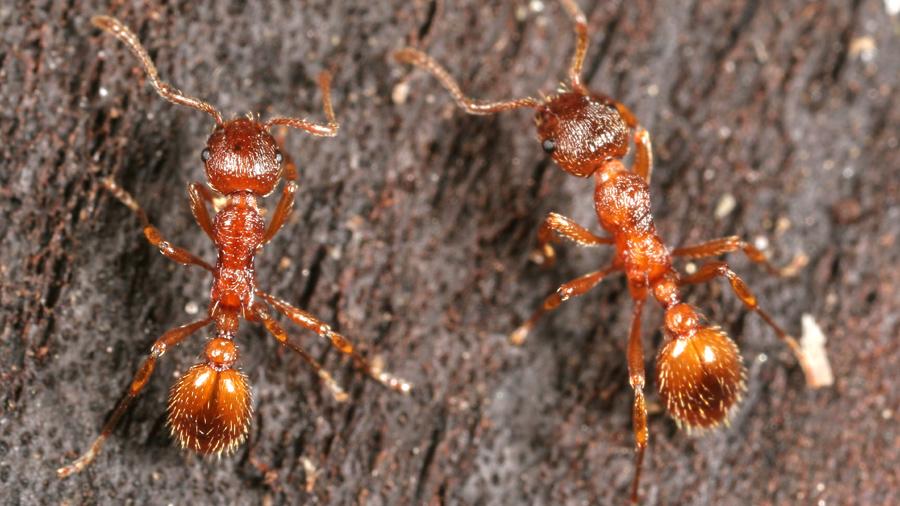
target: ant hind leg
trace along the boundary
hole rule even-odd
[[[638,503],[638,491],[644,455],[649,439],[649,432],[647,424],[647,412],[644,394],[645,379],[644,360],[641,333],[641,319],[644,303],[646,299],[642,297],[634,299],[632,322],[627,347],[627,362],[630,384],[634,392],[633,411],[632,416],[635,441],[635,475],[633,479],[631,493],[631,503]]]
[[[763,252],[737,236],[730,236],[707,241],[698,245],[676,248],[671,252],[672,256],[694,259],[704,258],[729,253],[740,249],[752,263],[761,264],[770,274],[780,277],[793,277],[808,262],[808,258],[802,254],[798,254],[787,267],[777,268],[770,263]]]
[[[815,387],[818,383],[816,379],[817,375],[803,350],[797,341],[777,324],[770,315],[759,307],[757,299],[746,284],[725,262],[715,261],[703,265],[692,275],[682,277],[679,281],[679,286],[701,283],[720,277],[726,277],[733,291],[748,309],[757,313],[776,334],[791,350],[802,367],[808,384]]]
[[[253,316],[262,323],[266,328],[279,342],[293,350],[295,352],[312,367],[324,384],[328,387],[336,401],[340,402],[344,402],[348,400],[348,395],[344,389],[335,381],[328,371],[323,368],[311,355],[302,348],[289,340],[288,335],[277,321],[273,319],[266,308],[260,304],[256,304],[253,309]]]
[[[88,451],[70,464],[57,470],[58,477],[63,478],[79,472],[89,465],[99,453],[100,449],[132,402],[142,391],[154,371],[157,360],[164,355],[166,351],[184,339],[212,322],[212,317],[201,320],[169,330],[154,343],[149,354],[133,377],[128,392],[118,403],[113,413],[104,425],[100,434],[92,444]]]
[[[298,325],[314,332],[329,341],[332,346],[342,353],[351,357],[356,367],[386,387],[407,395],[412,389],[411,383],[384,370],[379,366],[373,365],[358,353],[352,343],[344,336],[332,330],[330,326],[309,313],[293,306],[283,300],[257,289],[254,293]]]

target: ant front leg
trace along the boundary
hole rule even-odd
[[[287,181],[284,186],[282,194],[272,218],[258,247],[261,248],[266,244],[271,241],[283,225],[290,214],[294,205],[295,195],[297,188],[297,184],[293,181]]]
[[[643,389],[645,385],[644,357],[642,348],[641,329],[641,318],[645,298],[643,296],[634,300],[632,321],[627,350],[627,362],[629,374],[629,382],[634,391],[633,414],[633,425],[636,456],[635,474],[632,485],[631,498],[632,503],[638,503],[638,490],[644,455],[649,439],[649,432],[647,424],[647,412]]]
[[[284,224],[291,212],[294,204],[297,187],[297,173],[296,166],[291,156],[287,154],[283,146],[284,138],[284,129],[276,140],[279,147],[279,152],[283,158],[284,167],[283,171],[285,183],[281,197],[271,220],[260,243],[259,248],[270,242]]]
[[[112,415],[104,425],[100,434],[86,453],[70,464],[57,470],[58,476],[64,478],[79,472],[89,465],[96,457],[105,441],[112,432],[120,419],[132,402],[140,393],[146,385],[155,368],[157,360],[165,354],[168,349],[176,345],[184,339],[212,322],[212,318],[206,318],[202,320],[169,330],[155,342],[148,357],[144,361],[136,373],[126,394],[118,403]]]
[[[774,321],[769,314],[759,307],[757,299],[743,280],[724,262],[712,262],[702,265],[695,274],[683,277],[678,281],[680,286],[705,282],[718,277],[726,277],[733,291],[747,308],[756,313],[773,329],[778,337],[787,344],[794,354],[803,369],[808,384],[814,387],[817,383],[815,372],[798,342],[778,325]]]
[[[188,190],[192,213],[196,221],[201,228],[213,242],[215,242],[213,222],[208,211],[207,204],[213,204],[214,197],[210,191],[201,183],[195,182],[190,184]]]
[[[151,224],[145,212],[131,195],[119,186],[110,178],[104,178],[102,182],[103,186],[127,207],[136,214],[141,222],[146,239],[159,249],[160,253],[173,260],[184,265],[195,265],[203,268],[212,273],[214,269],[208,263],[182,248],[174,246],[167,241],[159,230]]]
[[[781,277],[790,277],[795,275],[808,261],[805,255],[797,255],[788,266],[779,269],[773,266],[768,260],[763,252],[737,236],[730,236],[712,240],[693,246],[677,248],[672,251],[671,255],[693,259],[704,258],[729,253],[734,251],[741,250],[751,262],[761,264],[770,274]]]
[[[290,348],[299,355],[312,367],[324,384],[328,387],[336,401],[341,402],[346,402],[349,396],[346,392],[333,378],[328,371],[323,368],[309,353],[294,343],[290,341],[287,334],[277,321],[272,318],[266,307],[260,304],[256,304],[253,308],[253,316],[262,323],[271,334],[281,343]]]
[[[544,314],[557,308],[565,301],[573,297],[582,295],[596,286],[600,281],[611,273],[617,271],[619,267],[611,266],[604,269],[587,274],[563,284],[553,293],[547,296],[541,306],[534,312],[530,318],[509,335],[509,342],[514,345],[521,345],[525,340],[528,334]]]
[[[634,131],[635,155],[633,168],[634,172],[643,178],[649,186],[652,175],[652,147],[649,132],[640,126],[634,113],[625,105],[609,97],[604,97],[612,106],[616,108],[626,125]]]
[[[539,264],[549,267],[555,263],[556,254],[552,244],[558,241],[556,234],[570,240],[581,246],[592,247],[607,244],[614,244],[613,239],[598,236],[576,223],[571,219],[560,214],[550,212],[540,226],[537,234],[538,238],[538,246],[531,259]]]
[[[634,139],[636,150],[634,160],[634,169],[635,173],[644,178],[649,187],[652,175],[652,151],[649,133],[643,127],[636,127]]]
[[[355,365],[361,370],[386,387],[407,395],[412,389],[411,383],[388,372],[379,367],[372,366],[367,360],[357,353],[352,343],[344,336],[332,330],[330,326],[309,313],[293,306],[283,300],[257,289],[254,293],[298,325],[312,331],[326,339],[340,352],[351,357]]]

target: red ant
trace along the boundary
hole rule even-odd
[[[772,266],[761,251],[734,235],[696,245],[669,250],[656,231],[651,212],[649,186],[652,169],[651,141],[648,132],[639,126],[633,113],[624,105],[604,95],[590,92],[580,78],[588,41],[586,18],[573,0],[559,0],[574,21],[577,43],[568,72],[570,89],[539,101],[531,97],[493,102],[478,101],[464,95],[458,83],[431,56],[411,47],[393,53],[397,60],[423,68],[435,76],[464,111],[482,116],[520,108],[534,108],[537,134],[543,148],[564,171],[579,177],[593,176],[596,184],[594,199],[599,224],[610,236],[601,238],[563,215],[550,213],[538,230],[538,254],[545,264],[554,263],[554,233],[583,246],[613,245],[617,253],[610,265],[561,285],[526,322],[509,335],[511,343],[521,345],[540,317],[570,298],[584,294],[612,273],[624,272],[634,302],[631,329],[626,349],[630,384],[634,391],[633,420],[636,449],[636,469],[631,489],[631,501],[636,502],[643,458],[649,436],[646,418],[644,357],[641,336],[641,316],[646,298],[651,295],[663,306],[665,339],[656,357],[656,380],[663,403],[680,427],[706,429],[726,421],[745,390],[745,372],[737,346],[720,327],[702,324],[702,314],[681,300],[680,287],[724,276],[745,307],[757,313],[794,352],[809,375],[809,370],[798,343],[780,327],[758,305],[756,297],[724,261],[707,262],[692,275],[682,276],[672,267],[672,257],[703,258],[740,250],[751,260],[777,275],[786,275],[799,268],[798,261],[781,271]],[[631,130],[636,148],[632,170],[628,170],[621,161],[628,153]]]
[[[154,64],[134,33],[116,18],[96,15],[91,23],[125,43],[142,65],[154,89],[166,100],[208,113],[214,118],[216,126],[201,154],[210,188],[224,196],[225,206],[211,218],[206,205],[214,202],[214,194],[196,181],[188,187],[192,211],[198,224],[216,245],[218,256],[215,266],[172,244],[151,223],[135,199],[110,179],[103,180],[104,186],[139,217],[145,237],[167,257],[181,264],[198,266],[212,273],[214,277],[208,314],[203,319],[170,330],[157,340],[134,377],[127,393],[121,400],[88,451],[72,463],[57,470],[60,478],[79,472],[91,463],[125,411],[147,383],[160,357],[187,337],[212,324],[216,327],[215,337],[208,339],[202,361],[194,366],[175,383],[170,392],[167,421],[173,435],[183,447],[204,454],[232,453],[246,438],[251,415],[251,396],[247,377],[234,366],[239,354],[234,340],[241,318],[262,323],[279,342],[293,350],[312,367],[338,401],[347,401],[348,395],[311,355],[288,339],[287,333],[269,313],[269,305],[300,326],[316,333],[327,340],[342,353],[350,356],[359,368],[386,387],[404,393],[411,392],[411,384],[367,362],[346,338],[312,315],[258,288],[255,280],[254,256],[281,228],[291,211],[297,186],[296,166],[282,152],[269,131],[274,125],[295,128],[317,136],[334,137],[338,130],[330,98],[330,73],[320,73],[319,82],[327,125],[301,119],[278,117],[262,123],[249,116],[228,121],[210,104],[186,95],[160,79]],[[287,180],[274,214],[267,227],[260,213],[257,200],[272,193],[282,178]]]

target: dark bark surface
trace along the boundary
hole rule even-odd
[[[557,285],[606,263],[611,253],[560,245],[560,264],[547,271],[527,261],[539,220],[553,209],[595,229],[591,184],[558,171],[540,150],[528,112],[476,118],[459,112],[434,80],[390,61],[387,53],[418,36],[474,96],[498,98],[551,93],[564,77],[573,41],[569,21],[555,2],[453,1],[438,9],[427,1],[338,2],[216,3],[113,7],[49,1],[0,6],[1,187],[0,192],[0,503],[7,504],[459,504],[610,504],[624,502],[633,471],[631,401],[623,350],[632,306],[622,277],[614,278],[544,320],[521,350],[507,345],[506,336]],[[592,31],[585,81],[633,108],[653,137],[656,166],[651,191],[660,232],[672,246],[730,234],[768,238],[773,259],[782,265],[802,251],[811,261],[796,279],[773,279],[735,254],[729,258],[778,321],[799,336],[801,315],[811,314],[825,332],[836,381],[832,388],[809,391],[794,359],[759,318],[747,312],[722,282],[691,289],[688,299],[737,338],[749,371],[747,395],[729,428],[697,437],[678,431],[650,393],[651,436],[642,489],[645,504],[896,504],[900,499],[897,372],[900,368],[900,169],[897,92],[900,70],[899,23],[881,0],[813,2],[582,2]],[[191,218],[185,186],[203,178],[200,153],[212,123],[206,115],[164,102],[153,93],[125,47],[89,26],[91,13],[118,15],[139,33],[167,81],[235,116],[248,112],[321,117],[315,74],[334,67],[334,102],[342,130],[334,140],[289,133],[288,145],[300,168],[300,190],[292,219],[257,259],[260,286],[317,314],[416,385],[415,395],[405,399],[368,380],[314,335],[294,332],[352,394],[350,404],[336,404],[304,363],[252,324],[241,328],[241,363],[255,388],[252,438],[233,457],[207,460],[180,452],[165,428],[166,388],[202,351],[202,335],[171,351],[91,469],[62,482],[53,471],[88,447],[153,341],[166,329],[195,319],[208,303],[209,275],[168,262],[142,239],[136,218],[98,186],[100,176],[111,175],[134,194],[173,242],[211,259],[215,251]],[[644,317],[648,372],[652,369],[661,313],[654,305]],[[407,100],[395,90],[409,75]],[[731,212],[714,212],[732,198]]]

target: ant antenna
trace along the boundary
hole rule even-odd
[[[446,69],[425,53],[410,47],[393,52],[393,57],[400,62],[414,65],[423,68],[435,76],[448,91],[460,107],[470,114],[479,115],[487,115],[519,108],[527,107],[536,109],[540,106],[539,102],[531,97],[504,101],[490,102],[478,101],[469,97],[465,96],[457,82],[450,75]]]
[[[563,7],[575,22],[576,46],[572,59],[569,71],[569,76],[573,86],[576,91],[585,92],[586,89],[581,81],[581,76],[584,60],[589,42],[586,17],[574,1],[575,0],[560,0]]]
[[[157,70],[145,48],[141,44],[138,38],[130,29],[115,18],[102,15],[91,17],[92,24],[114,36],[125,44],[138,59],[141,63],[150,80],[151,84],[161,97],[173,103],[190,107],[211,114],[218,125],[223,125],[223,120],[221,113],[213,106],[201,100],[186,95],[169,84],[160,80]]]
[[[324,71],[319,74],[318,83],[322,93],[323,110],[328,121],[326,125],[311,122],[307,120],[297,118],[281,117],[273,118],[267,121],[264,126],[268,129],[274,126],[280,125],[303,130],[314,136],[333,137],[337,135],[339,127],[335,117],[331,101],[330,91],[331,75],[328,71]]]

